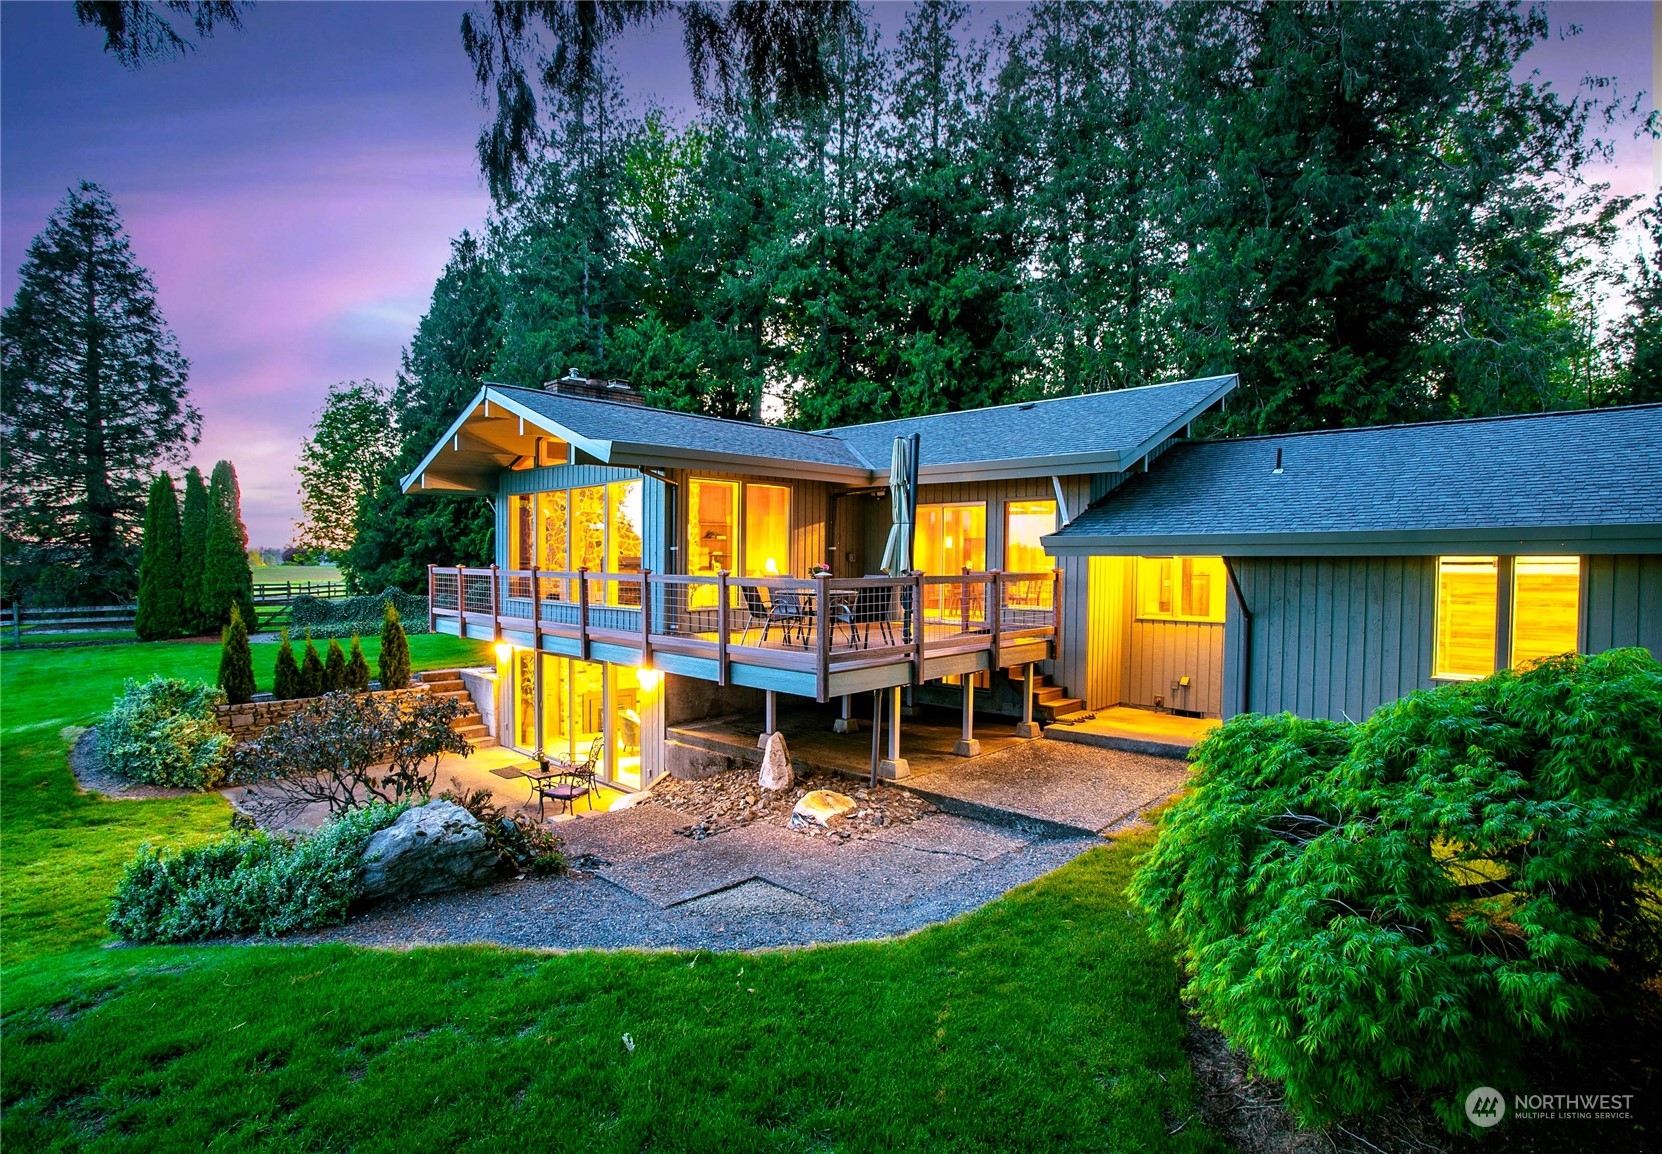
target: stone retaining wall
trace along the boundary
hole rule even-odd
[[[267,728],[290,718],[315,698],[259,701],[242,704],[229,704],[216,706],[215,711],[220,728],[230,735],[235,745],[257,739]],[[374,691],[375,696],[425,696],[430,692],[426,686],[416,686],[408,689],[389,691]]]

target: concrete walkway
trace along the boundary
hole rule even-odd
[[[1045,738],[1164,757],[1185,758],[1191,748],[1221,723],[1214,719],[1186,717],[1152,710],[1118,706],[1097,711],[1094,719],[1071,723],[1053,723],[1044,729]]]

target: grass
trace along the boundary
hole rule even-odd
[[[299,565],[286,564],[254,567],[251,571],[254,584],[277,584],[285,582],[344,582],[344,574],[338,567],[327,565]]]
[[[165,802],[117,802],[75,794],[64,764],[60,727],[90,721],[126,676],[205,669],[216,647],[169,644],[18,654],[5,659],[0,867],[5,978],[0,990],[0,1139],[8,1149],[229,1149],[942,1150],[1221,1150],[1197,1117],[1172,958],[1148,937],[1123,895],[1136,843],[1100,849],[974,914],[898,941],[740,955],[623,952],[555,955],[479,947],[377,951],[339,946],[104,949],[103,909],[121,864],[141,840],[203,839],[224,829],[227,809],[216,796]],[[435,644],[452,638],[412,637],[418,665],[450,664]]]
[[[35,628],[24,628],[20,647],[14,640],[14,633],[10,630],[0,631],[0,649],[36,646],[47,644],[75,645],[130,641],[136,640],[132,629],[108,630],[81,630],[69,631]]]

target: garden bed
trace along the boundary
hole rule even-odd
[[[766,791],[759,787],[755,770],[729,771],[691,782],[667,777],[651,788],[651,801],[693,821],[675,832],[696,840],[759,821],[788,824],[794,807],[810,790],[825,789],[845,793],[857,804],[832,830],[808,825],[798,831],[810,836],[825,836],[844,840],[894,825],[909,824],[937,810],[931,803],[908,791],[889,786],[851,788],[848,777],[799,776],[788,790]]]

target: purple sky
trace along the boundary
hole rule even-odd
[[[482,115],[458,32],[463,5],[448,3],[262,3],[247,14],[245,31],[221,33],[189,57],[128,72],[101,51],[100,34],[76,24],[70,4],[6,1],[0,7],[0,283],[9,304],[26,246],[69,186],[83,178],[107,188],[124,216],[137,257],[154,275],[162,309],[192,364],[191,388],[205,419],[197,464],[230,457],[238,466],[251,538],[259,545],[288,541],[299,506],[293,469],[299,445],[329,384],[348,378],[391,381],[456,233],[482,225],[489,207],[472,148]],[[1625,90],[1655,89],[1652,20],[1661,3],[1555,3],[1554,24],[1578,23],[1584,35],[1539,46],[1530,61],[1563,89],[1591,70],[1618,76]],[[676,26],[631,35],[618,56],[624,79],[636,97],[681,111],[691,100]],[[1623,133],[1611,178],[1621,191],[1644,191],[1656,181],[1652,147]],[[974,21],[979,29],[1021,7],[986,5]],[[905,9],[885,3],[876,12],[889,33],[899,27]]]

